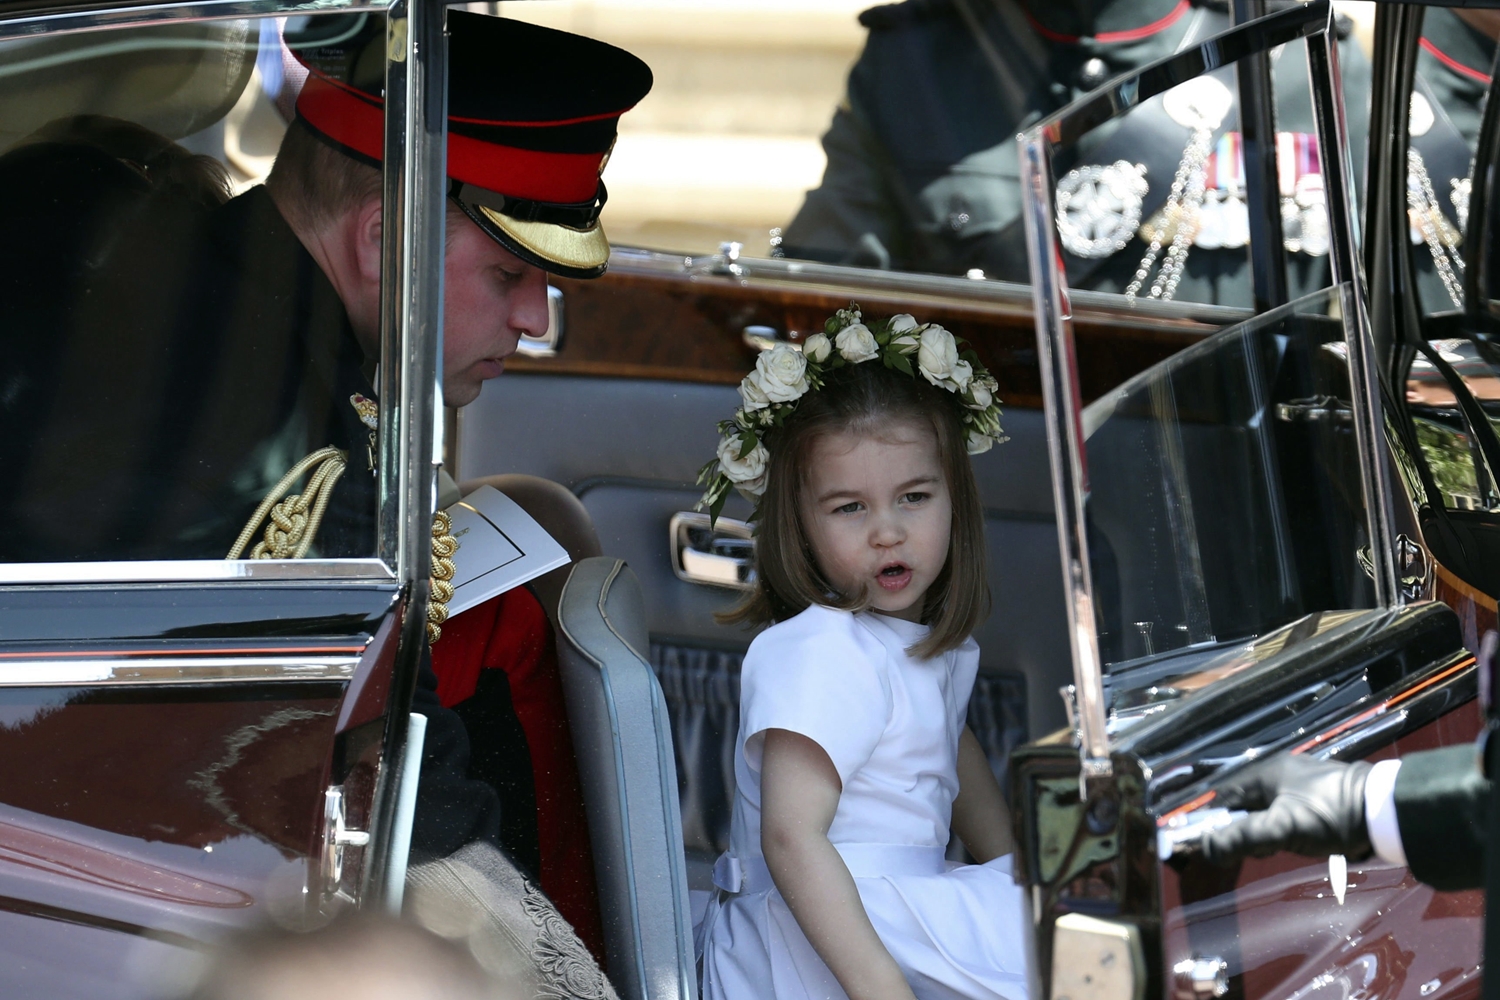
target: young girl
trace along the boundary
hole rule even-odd
[[[705,503],[716,516],[731,485],[758,499],[757,591],[728,619],[773,625],[755,639],[744,659],[731,848],[715,866],[716,900],[705,919],[701,939],[704,1000],[1027,998],[1022,895],[1009,873],[1009,822],[999,789],[965,718],[979,653],[969,634],[988,609],[981,505],[968,457],[1001,439],[995,382],[947,330],[903,316],[866,326],[852,304],[796,351],[782,345],[763,353],[741,387],[743,408],[721,426],[719,458],[704,468]],[[982,865],[955,867],[944,861],[951,826]]]

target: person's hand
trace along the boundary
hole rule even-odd
[[[1199,846],[1207,860],[1226,866],[1245,856],[1266,857],[1283,849],[1315,858],[1341,854],[1356,862],[1373,854],[1365,820],[1364,785],[1372,765],[1361,761],[1346,763],[1313,759],[1297,755],[1283,754],[1246,769],[1239,777],[1219,789],[1217,805],[1252,811],[1250,815],[1204,835]]]

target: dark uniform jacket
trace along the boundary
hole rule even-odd
[[[1045,26],[1018,0],[911,0],[868,10],[859,19],[870,30],[865,49],[849,75],[847,94],[823,140],[828,163],[821,186],[811,192],[783,237],[786,255],[866,266],[954,274],[980,269],[990,279],[1029,282],[1021,209],[1016,133],[1111,79],[1231,27],[1223,8],[1171,0],[1092,5],[1119,9],[1137,29],[1081,37],[1093,30],[1083,3],[1064,0],[1047,7],[1049,23],[1063,25],[1062,32]],[[1190,132],[1163,117],[1132,112],[1118,136],[1108,140],[1107,156],[1096,160],[1080,149],[1080,164],[1126,159],[1159,161],[1150,170],[1146,216],[1161,204]],[[1192,251],[1176,298],[1248,306],[1251,302],[1247,253],[1241,250]],[[1314,132],[1303,47],[1289,44],[1273,61],[1280,132]],[[1351,38],[1340,49],[1353,148],[1363,150],[1368,98],[1368,65]],[[1147,246],[1138,238],[1081,278],[1069,272],[1070,285],[1123,292]],[[1311,290],[1327,282],[1327,259],[1293,253],[1289,269],[1294,291]],[[1232,68],[1218,75],[1235,91]],[[1220,131],[1237,128],[1232,110]]]
[[[58,145],[7,156],[0,177],[44,173],[28,191],[62,192],[37,209],[37,226],[65,233],[53,250],[11,272],[0,379],[7,386],[0,477],[5,481],[0,556],[8,561],[223,559],[269,488],[303,455],[330,444],[351,456],[320,529],[314,556],[370,557],[375,554],[375,488],[367,457],[368,433],[348,397],[374,394],[363,372],[366,362],[335,291],[260,188],[211,211],[168,193],[137,187],[114,159],[87,147]],[[62,180],[99,179],[102,187],[73,187]],[[61,198],[78,199],[78,209],[59,208]],[[83,217],[58,227],[69,211]]]
[[[1395,787],[1396,814],[1403,846],[1412,874],[1425,883],[1442,890],[1472,889],[1483,885],[1491,793],[1491,786],[1481,770],[1474,745],[1462,745],[1403,756]]]

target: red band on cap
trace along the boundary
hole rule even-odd
[[[459,181],[520,199],[565,204],[587,202],[596,195],[603,153],[563,153],[535,151],[496,144],[449,132],[447,175]],[[383,160],[384,136],[384,114],[382,101],[315,73],[310,75],[297,100],[297,111],[307,124],[336,142],[377,161]]]
[[[1441,50],[1427,38],[1420,38],[1419,43],[1422,48],[1451,70],[1476,82],[1485,85],[1491,84],[1493,78],[1480,70],[1468,66]]]

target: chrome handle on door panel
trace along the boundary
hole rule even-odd
[[[370,832],[347,828],[343,786],[329,786],[325,791],[324,825],[322,842],[323,856],[323,893],[325,901],[343,895],[342,888],[346,848],[366,848],[370,842]]]
[[[540,337],[522,336],[517,346],[518,353],[532,357],[551,357],[556,355],[560,349],[564,330],[564,298],[562,290],[550,285],[547,290],[548,294],[548,328]]]
[[[750,524],[721,516],[711,526],[708,514],[689,512],[678,512],[670,519],[669,532],[672,566],[677,577],[687,582],[745,590],[753,589],[755,582],[753,564],[754,543]]]

